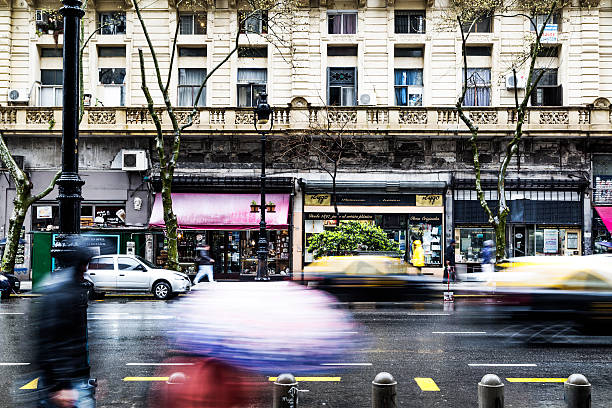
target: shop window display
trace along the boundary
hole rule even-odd
[[[481,254],[484,247],[484,241],[491,240],[495,241],[495,234],[493,228],[460,228],[456,230],[456,240],[458,244],[458,252],[456,249],[456,262],[461,263],[481,263],[482,259]]]
[[[416,240],[421,240],[425,256],[425,266],[438,267],[442,265],[442,254],[443,250],[442,239],[442,214],[415,214],[407,216],[409,224],[408,231],[409,231],[410,257],[412,257],[413,243]]]

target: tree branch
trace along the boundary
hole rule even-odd
[[[41,192],[29,198],[27,204],[28,207],[47,196],[54,188],[56,184],[57,181],[61,175],[61,170],[59,170],[55,175],[48,186]]]

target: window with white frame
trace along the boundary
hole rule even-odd
[[[396,105],[401,106],[422,106],[423,90],[423,69],[395,69],[395,85]]]
[[[328,34],[356,34],[357,18],[357,11],[328,11]]]
[[[328,68],[328,105],[333,106],[352,106],[356,105],[356,68],[351,67],[349,68]]]
[[[204,87],[196,105],[195,100],[200,87],[206,76],[206,69],[194,68],[183,68],[179,70],[178,101],[178,106],[205,106],[206,96],[206,87]]]
[[[104,106],[125,106],[125,84],[126,68],[99,68],[99,81],[100,85],[103,85],[103,89],[102,102]]]
[[[262,92],[266,92],[267,76],[267,71],[265,68],[261,69],[255,69],[239,68],[238,71],[237,90],[238,94],[238,107],[251,107],[256,106],[259,96]]]
[[[250,34],[248,33],[259,34],[266,34],[268,30],[268,12],[264,10],[260,10],[256,11],[238,11],[238,17],[240,28],[240,32]]]
[[[63,98],[63,73],[61,69],[41,69],[41,79],[40,106],[62,106]]]
[[[180,13],[179,18],[179,26],[180,24],[179,33],[182,35],[205,35],[207,28],[207,14],[203,12],[204,13]]]
[[[536,26],[538,31],[540,30],[542,26],[546,21],[548,14],[539,14],[534,16],[530,22],[530,31],[536,31]],[[559,13],[553,13],[548,21],[547,25],[553,24],[557,26],[557,31],[561,31],[561,17]],[[535,28],[534,26],[535,23]]]
[[[111,35],[126,34],[126,16],[125,12],[99,12],[98,26],[100,29],[100,35]]]
[[[558,69],[554,68],[547,68],[545,69],[535,69],[532,78],[532,83],[535,83],[536,78],[540,77],[535,89],[531,96],[531,106],[562,106],[563,103],[562,98],[562,86],[558,84]]]
[[[490,68],[467,68],[467,89],[463,105],[466,106],[490,106],[491,100],[491,72]],[[462,78],[464,83],[465,79],[462,71]]]

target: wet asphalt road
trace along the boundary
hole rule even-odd
[[[442,302],[387,304],[355,304],[351,310],[372,340],[371,345],[360,353],[356,360],[363,364],[320,375],[341,377],[339,382],[301,382],[300,407],[370,407],[371,381],[378,372],[387,371],[393,374],[398,382],[398,405],[402,407],[474,407],[477,403],[477,383],[485,373],[497,373],[504,382],[506,407],[563,407],[563,384],[558,382],[528,383],[511,383],[505,378],[565,378],[574,372],[586,375],[593,385],[593,407],[612,407],[612,346],[596,341],[584,346],[579,343],[586,339],[574,338],[568,340],[579,344],[529,345],[511,341],[507,334],[517,330],[513,327],[494,325],[487,321],[463,319],[468,313],[459,299],[454,310],[444,310]],[[150,297],[136,296],[120,296],[90,303],[89,316],[90,356],[93,376],[99,379],[98,407],[145,407],[150,381],[124,381],[125,377],[153,377],[159,367],[144,364],[159,363],[168,356],[164,333],[172,329],[174,317],[169,309],[171,301],[157,301]],[[13,407],[9,393],[35,377],[28,365],[15,365],[32,362],[32,351],[28,344],[29,339],[27,310],[34,298],[26,297],[0,302],[0,407]],[[253,402],[252,407],[271,407],[271,389],[264,386],[262,396]],[[430,378],[440,391],[423,391],[414,378]],[[478,364],[503,364],[507,366],[483,366]]]

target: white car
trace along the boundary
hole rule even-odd
[[[93,296],[100,295],[108,291],[149,292],[159,299],[167,299],[175,296],[180,293],[185,293],[191,291],[191,282],[186,274],[171,270],[161,269],[139,256],[120,254],[115,255],[104,255],[93,257],[89,262],[85,278],[93,283]]]

